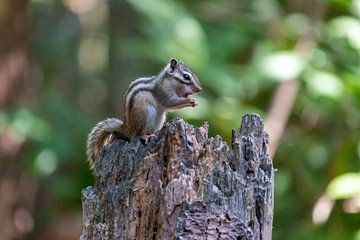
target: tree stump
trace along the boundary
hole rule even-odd
[[[155,133],[147,144],[136,138],[128,142],[118,138],[102,150],[99,160],[95,165],[94,172],[96,179],[96,186],[85,188],[82,192],[83,214],[83,231],[80,239],[212,239],[270,240],[272,231],[274,172],[272,162],[268,154],[268,135],[264,132],[263,123],[257,114],[250,114],[243,117],[240,130],[233,130],[231,148],[219,136],[208,138],[208,123],[198,128],[189,125],[181,119],[177,118],[165,124],[163,128]]]

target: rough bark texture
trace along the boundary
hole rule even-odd
[[[258,114],[244,115],[240,130],[233,131],[232,148],[227,145],[219,136],[208,138],[208,126],[206,122],[202,127],[196,128],[187,124],[181,119],[177,118],[168,123],[152,137],[149,143],[145,145],[140,139],[134,139],[130,142],[118,139],[103,149],[100,158],[95,167],[96,187],[86,187],[82,192],[83,208],[83,232],[80,239],[239,239],[243,240],[256,239],[271,240],[273,212],[273,186],[274,174],[272,162],[268,155],[268,135],[264,132],[263,123]]]

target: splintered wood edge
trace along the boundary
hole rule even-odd
[[[236,170],[244,174],[247,183],[243,186],[252,190],[254,182],[250,179],[256,178],[259,173],[267,182],[259,182],[259,188],[264,188],[265,194],[260,193],[264,199],[264,204],[269,203],[269,206],[264,206],[260,203],[256,203],[256,213],[247,213],[250,214],[247,218],[256,215],[257,220],[255,222],[251,221],[252,228],[259,229],[264,232],[270,233],[270,238],[266,237],[262,239],[271,239],[272,214],[273,206],[273,170],[271,161],[268,155],[268,136],[265,132],[263,123],[259,115],[255,114],[247,114],[243,116],[241,126],[239,130],[233,130],[232,135],[232,148],[219,136],[212,138],[208,137],[209,124],[205,122],[201,127],[195,127],[186,123],[183,119],[176,118],[166,123],[162,129],[156,132],[147,145],[142,145],[138,139],[134,139],[127,143],[122,140],[118,140],[103,149],[100,162],[97,166],[96,171],[97,183],[95,188],[89,187],[83,190],[82,194],[83,206],[83,236],[91,236],[85,232],[90,232],[91,224],[93,233],[100,233],[106,230],[107,234],[109,233],[109,227],[99,223],[95,224],[93,218],[93,214],[98,211],[99,197],[96,191],[106,190],[107,186],[119,183],[119,176],[131,174],[128,172],[124,172],[124,168],[128,171],[135,171],[132,161],[121,163],[117,159],[128,159],[137,158],[147,162],[151,159],[151,155],[154,154],[162,148],[164,144],[171,148],[170,151],[181,151],[174,156],[180,157],[190,147],[184,144],[194,143],[199,140],[203,145],[189,146],[194,148],[193,151],[202,154],[209,152],[213,154],[217,152],[221,153],[232,152],[240,162],[234,163]],[[193,202],[184,210],[174,215],[177,223],[181,226],[181,222],[192,228],[189,224],[192,217],[198,218],[198,223],[202,221],[201,218],[207,219],[211,219],[207,234],[211,234],[212,226],[218,226],[216,219],[220,219],[219,223],[229,221],[234,223],[226,230],[222,228],[225,231],[229,231],[242,237],[242,239],[253,239],[252,231],[242,224],[242,221],[235,216],[216,215],[209,215],[205,212],[202,216],[200,212],[194,215],[190,213],[196,209],[201,209],[202,199],[197,199],[196,192],[193,192],[194,198],[189,202]],[[185,199],[181,198],[173,201],[174,206],[170,206],[170,215],[172,215],[175,209],[171,209],[179,204]],[[178,235],[189,236],[189,228],[184,232],[180,229],[173,229],[168,231],[177,231]],[[178,134],[181,139],[171,138],[173,142],[164,143],[168,137]],[[245,196],[251,192],[243,193],[245,197],[251,199],[255,193]],[[196,221],[193,221],[195,229],[191,234],[196,234]],[[177,176],[166,176],[177,181]],[[255,172],[253,168],[263,169],[259,172]],[[161,187],[169,187],[169,182]],[[170,153],[165,148],[165,155]],[[224,156],[228,161],[232,161],[228,157]],[[242,230],[237,233],[234,229]],[[164,171],[170,171],[166,167]],[[187,214],[186,209],[190,209]]]

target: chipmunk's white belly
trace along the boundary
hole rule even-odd
[[[146,131],[144,132],[151,132],[151,133],[161,128],[162,127],[166,117],[164,112],[161,112],[153,106],[150,105],[147,109],[146,120]]]

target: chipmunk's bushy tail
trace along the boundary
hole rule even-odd
[[[120,128],[123,123],[120,119],[114,118],[108,118],[96,124],[96,125],[92,130],[88,136],[87,143],[87,153],[88,159],[90,163],[90,168],[93,169],[94,167],[95,162],[98,157],[100,153],[101,148],[108,143],[112,136],[114,132],[119,132]]]

